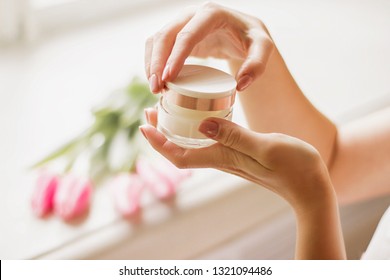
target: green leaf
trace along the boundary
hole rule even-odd
[[[74,139],[62,146],[45,157],[41,160],[31,166],[32,169],[37,168],[42,166],[53,160],[58,158],[64,155],[69,153],[74,149],[79,146],[82,142],[82,139],[84,135],[83,133],[81,136]]]

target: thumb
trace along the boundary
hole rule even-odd
[[[251,155],[255,149],[259,146],[259,142],[260,140],[257,134],[230,121],[218,118],[209,118],[204,120],[199,127],[199,131],[208,137],[216,141],[225,146],[238,151],[247,155]]]
[[[259,34],[254,33],[249,35],[252,37],[252,42],[250,46],[248,51],[248,55],[246,59],[242,64],[236,75],[237,85],[236,89],[239,91],[243,91],[253,83],[253,81],[259,77],[265,71],[268,60],[271,55],[274,48],[274,44],[272,40],[268,35],[261,32]]]

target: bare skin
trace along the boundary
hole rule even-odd
[[[269,189],[284,198],[292,207],[296,216],[297,224],[296,259],[345,259],[345,251],[342,236],[336,197],[326,166],[317,150],[306,142],[283,134],[273,133],[257,133],[241,127],[229,121],[213,118],[205,120],[198,129],[208,137],[219,142],[207,148],[197,149],[184,149],[167,140],[155,127],[157,123],[157,111],[149,108],[146,112],[149,125],[141,126],[141,131],[154,148],[180,168],[193,168],[212,167],[244,178]]]
[[[214,167],[243,177],[269,188],[287,200],[291,205],[297,216],[298,232],[296,258],[345,258],[338,222],[338,212],[334,189],[338,201],[344,203],[353,202],[390,193],[388,185],[390,177],[390,108],[342,127],[337,127],[314,107],[306,98],[295,82],[272,40],[271,36],[262,22],[258,19],[212,3],[207,3],[196,9],[190,9],[182,16],[166,26],[146,42],[145,68],[152,92],[158,93],[166,82],[175,79],[188,55],[199,57],[213,57],[227,60],[236,78],[239,95],[251,132],[238,128],[239,132],[227,140],[218,134],[212,137],[222,137],[218,144],[208,148],[195,151],[185,150],[175,147],[153,128],[156,121],[153,110],[148,111],[151,126],[140,128],[154,148],[180,167]],[[236,162],[229,162],[229,157],[236,158],[239,151],[263,164],[264,157],[243,152],[252,140],[260,146],[274,143],[265,155],[283,153],[283,161],[277,161],[278,157],[266,160],[268,164],[287,171],[293,170],[307,179],[306,184],[314,192],[308,192],[304,200],[299,194],[302,181],[295,185],[290,183],[295,181],[281,173],[274,173],[273,181],[269,182],[262,174],[253,172],[248,175],[247,167],[241,166]],[[299,170],[293,168],[303,157],[319,168]],[[214,162],[210,156],[223,155],[224,162]],[[235,131],[236,125],[224,122],[222,127]],[[300,156],[290,160],[285,159],[285,153]],[[319,227],[323,232],[318,237],[315,233]],[[322,250],[325,255],[320,256],[317,250]],[[330,236],[325,237],[323,231],[329,232]],[[316,240],[320,236],[328,240]],[[246,132],[251,137],[242,137]]]

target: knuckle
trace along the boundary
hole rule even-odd
[[[166,32],[165,34],[164,30],[160,30],[156,32],[153,37],[153,41],[158,42],[156,41],[164,40],[165,36],[166,38]]]
[[[155,60],[151,62],[150,67],[150,69],[153,73],[158,72],[162,70],[164,66],[162,62],[161,63],[160,59],[155,59]]]
[[[212,1],[206,1],[202,3],[201,7],[204,9],[215,9],[219,7],[220,6]]]
[[[213,18],[218,18],[223,15],[223,7],[216,3],[211,1],[205,1],[201,6],[201,12],[207,12],[208,15]]]
[[[263,43],[264,47],[265,48],[270,52],[272,52],[274,50],[275,46],[274,42],[268,35],[264,35],[262,38]]]
[[[153,43],[153,36],[149,36],[146,40],[145,43],[145,47],[148,47],[152,45]]]
[[[229,147],[237,147],[240,145],[241,141],[241,135],[239,131],[235,129],[230,129],[226,131],[224,131],[222,136],[225,140],[225,145]]]
[[[232,170],[238,170],[240,169],[242,164],[240,159],[240,155],[239,154],[235,152],[230,152],[232,153],[225,153],[225,157],[223,162],[228,165],[228,166],[225,167]]]
[[[190,45],[193,40],[194,34],[193,32],[189,31],[185,31],[181,30],[183,31],[178,32],[176,36],[176,41],[178,41],[182,44],[186,45]]]

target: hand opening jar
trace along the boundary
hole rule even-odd
[[[205,119],[211,117],[216,117],[231,120],[235,95],[236,81],[232,76],[222,71],[209,67],[198,65],[184,65],[177,78],[173,81],[167,83],[159,102],[158,111],[158,130],[164,134],[170,141],[184,148],[199,148],[208,146],[216,142],[208,138],[198,131],[200,123]]]

